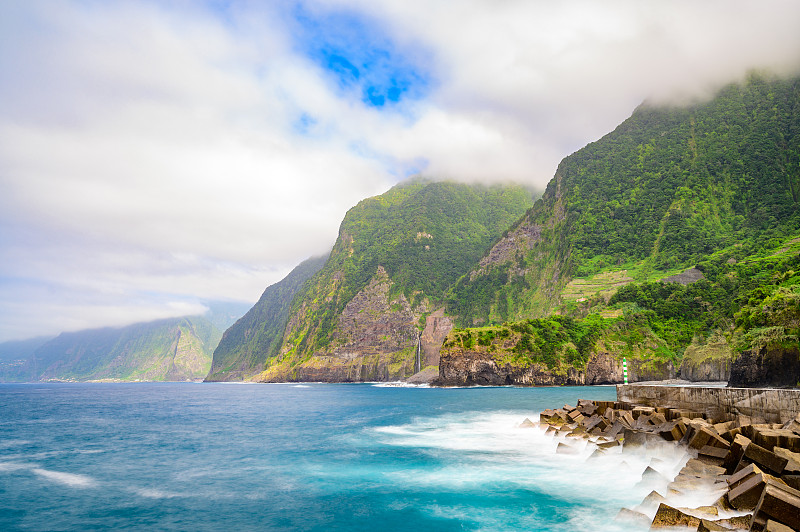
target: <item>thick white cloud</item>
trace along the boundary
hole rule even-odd
[[[284,6],[242,1],[220,13],[194,3],[90,2],[6,2],[0,8],[0,340],[179,314],[211,298],[255,300],[266,285],[279,279],[300,260],[330,247],[344,212],[362,198],[382,192],[412,168],[424,168],[427,174],[469,180],[514,180],[544,186],[562,157],[609,131],[646,98],[665,101],[702,96],[758,67],[793,74],[800,63],[800,4],[790,1],[578,1],[574,2],[512,1],[309,0],[305,8],[314,13],[344,10],[367,18],[431,81],[423,97],[386,110],[365,106],[357,89],[344,89],[301,52],[293,38],[291,15]]]

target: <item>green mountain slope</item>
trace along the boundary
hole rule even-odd
[[[625,269],[624,281],[656,279],[692,265],[715,251],[738,243],[764,247],[794,232],[800,225],[797,196],[800,191],[800,81],[768,79],[752,76],[746,84],[728,86],[710,101],[683,108],[642,106],[613,132],[564,159],[541,199],[449,294],[448,309],[463,325],[497,323],[549,314],[567,300],[565,289],[572,279],[590,277],[604,271]]]
[[[417,180],[399,185],[382,195],[362,201],[348,212],[340,228],[339,236],[324,267],[295,297],[278,356],[269,359],[267,369],[258,380],[382,380],[410,375],[416,369],[414,359],[427,316],[440,306],[449,287],[461,276],[467,273],[498,237],[531,206],[531,192],[519,186],[489,187]]]
[[[205,381],[225,381],[242,380],[264,370],[268,358],[275,356],[278,352],[288,318],[291,303],[297,291],[316,273],[322,268],[328,257],[315,257],[302,262],[282,280],[266,289],[257,303],[240,319],[224,333],[214,352],[211,369]]]
[[[24,353],[17,349],[18,356],[0,363],[0,380],[7,382],[110,380],[133,381],[176,381],[201,379],[208,373],[213,350],[221,338],[222,330],[214,325],[215,321],[227,327],[243,307],[242,303],[211,304],[208,315],[166,319],[116,328],[104,328],[65,333],[44,342],[39,341]],[[16,341],[11,347],[30,344]]]

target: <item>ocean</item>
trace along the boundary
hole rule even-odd
[[[479,388],[445,389],[364,384],[66,383],[62,384],[0,384],[0,530],[380,530],[539,530],[543,531],[636,530],[630,524],[613,521],[621,506],[637,506],[653,487],[642,484],[641,473],[655,458],[644,454],[615,454],[589,459],[590,448],[569,455],[556,453],[557,441],[539,429],[518,427],[526,417],[538,422],[538,412],[583,399],[614,400],[615,387]],[[678,452],[657,457],[662,469],[677,471],[686,459]]]

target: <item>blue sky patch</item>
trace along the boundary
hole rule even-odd
[[[355,12],[312,10],[297,5],[292,14],[298,30],[294,32],[297,48],[327,72],[343,91],[357,90],[362,102],[373,107],[380,108],[394,105],[405,100],[419,100],[428,94],[432,82],[430,73],[418,60],[421,50],[402,50],[388,37],[378,21]]]

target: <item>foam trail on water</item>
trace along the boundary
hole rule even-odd
[[[31,466],[27,464],[15,462],[0,462],[0,472],[12,471],[16,471],[20,470],[29,469]]]
[[[509,485],[516,489],[562,500],[574,505],[575,510],[563,521],[563,530],[598,529],[597,516],[605,516],[601,528],[605,530],[631,530],[631,524],[610,522],[621,507],[635,507],[653,488],[665,495],[667,483],[675,477],[688,458],[686,451],[674,444],[666,443],[652,449],[622,450],[618,448],[593,456],[597,446],[581,438],[555,437],[544,432],[543,428],[522,428],[518,426],[525,417],[537,419],[529,413],[512,413],[506,412],[480,413],[479,412],[417,419],[408,424],[374,428],[375,437],[385,445],[417,448],[438,458],[446,457],[443,467],[391,472],[396,481],[423,487],[447,490],[481,489],[485,485]],[[443,516],[459,514],[459,509],[438,507],[435,512]],[[656,470],[662,478],[652,475],[643,481],[642,474],[648,466]],[[560,444],[566,445],[570,454],[555,451]],[[492,523],[483,523],[488,528],[492,528]]]
[[[77,474],[55,471],[38,468],[33,468],[31,471],[42,478],[61,484],[73,487],[82,488],[92,487],[96,485],[96,481],[92,478],[88,476]]]
[[[138,488],[133,490],[136,494],[140,496],[145,498],[158,499],[165,499],[179,497],[184,496],[177,493],[168,492],[156,489],[150,488]]]

